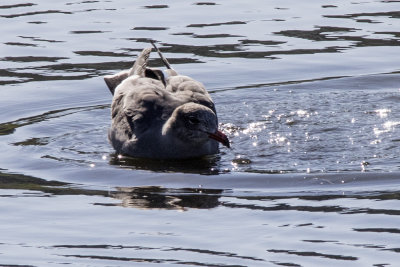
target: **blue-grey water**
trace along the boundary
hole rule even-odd
[[[345,266],[399,266],[400,258],[400,6],[398,1],[377,0],[355,1],[227,1],[223,0],[201,1],[133,1],[101,0],[89,1],[12,0],[0,2],[0,257],[0,266]],[[218,155],[196,160],[166,161],[135,159],[116,154],[107,141],[111,96],[101,77],[130,67],[135,57],[151,41],[155,41],[177,71],[203,82],[215,101],[221,128],[230,137],[232,149],[222,148]],[[155,52],[150,59],[151,66],[163,67]]]

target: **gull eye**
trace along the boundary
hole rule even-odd
[[[189,117],[188,118],[188,122],[191,124],[198,124],[200,122],[199,119],[195,118],[197,117],[191,116]]]

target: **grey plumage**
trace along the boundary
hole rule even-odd
[[[188,158],[218,153],[218,141],[229,147],[229,141],[218,129],[218,122],[214,104],[204,86],[199,82],[187,76],[179,75],[172,68],[168,70],[169,76],[165,82],[164,76],[160,70],[147,68],[147,62],[152,48],[145,48],[139,56],[131,69],[114,75],[105,76],[106,83],[113,95],[111,110],[112,123],[109,132],[109,140],[117,152],[136,157],[157,158]]]

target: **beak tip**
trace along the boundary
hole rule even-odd
[[[225,134],[218,130],[214,133],[209,133],[209,137],[219,142],[223,145],[229,148],[231,148],[229,139],[228,138]]]
[[[227,139],[224,143],[221,143],[228,148],[231,148],[230,143],[231,142]]]

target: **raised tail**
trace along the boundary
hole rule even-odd
[[[171,76],[173,76],[178,75],[176,71],[173,69],[172,68],[170,64],[167,59],[166,59],[158,48],[152,40],[151,42],[152,46],[154,47],[161,59],[164,64],[168,70],[167,73]]]
[[[167,68],[168,69],[172,69],[171,66],[168,61],[162,54],[160,50],[158,48],[152,40],[151,42],[152,46],[155,48],[161,59],[164,64]]]
[[[145,73],[147,66],[147,62],[149,57],[152,50],[152,48],[146,48],[142,50],[142,51],[135,62],[133,66],[129,71],[129,76],[133,75],[137,75],[141,77],[145,77]]]

